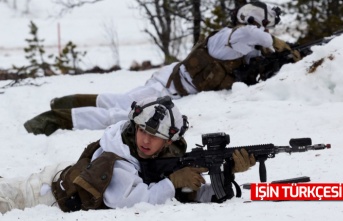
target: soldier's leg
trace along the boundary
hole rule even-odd
[[[51,100],[50,105],[51,109],[70,109],[78,107],[82,107],[91,106],[96,107],[96,104],[97,94],[77,94],[73,95],[70,95],[58,98],[55,98]]]
[[[96,130],[103,129],[122,120],[128,120],[128,114],[130,111],[132,102],[148,97],[153,96],[157,97],[161,95],[161,91],[164,87],[158,82],[154,84],[138,87],[132,90],[127,93],[120,94],[108,93],[103,93],[98,95],[97,100],[97,107],[90,107],[72,108],[73,129],[85,129]],[[160,88],[155,88],[159,85]]]
[[[67,129],[71,130],[73,127],[72,118],[70,109],[56,109],[58,110],[53,110],[45,112],[31,119],[24,123],[24,126],[27,131],[36,135],[39,134],[44,134],[48,136],[55,132],[56,130],[61,129]]]
[[[132,90],[127,93],[121,94],[99,94],[97,100],[97,107],[92,107],[72,108],[73,129],[85,129],[96,130],[103,129],[122,120],[128,120],[128,114],[131,109],[131,105],[133,101],[140,100],[144,98],[153,96],[156,97],[168,95],[172,96],[164,86],[159,82],[149,80],[149,83],[144,86],[138,87]]]
[[[71,165],[71,162],[63,162],[56,165],[49,166],[45,167],[43,171],[39,173],[35,173],[26,178],[16,178],[10,179],[2,178],[0,181],[0,213],[4,213],[9,211],[13,209],[23,209],[36,206],[36,205],[41,204],[52,206],[58,206],[51,190],[51,184],[53,179],[57,179],[58,176],[55,176],[58,172],[65,168],[69,165]]]

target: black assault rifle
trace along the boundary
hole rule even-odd
[[[279,71],[282,66],[289,63],[295,63],[291,52],[287,50],[282,52],[277,52],[269,54],[263,57],[257,57],[251,59],[249,64],[244,65],[234,71],[234,74],[236,78],[236,81],[244,82],[248,85],[253,85],[260,81],[264,81],[272,76]],[[317,45],[322,45],[327,43],[339,35],[343,34],[343,29],[335,32],[329,37],[322,38],[305,44],[300,45],[296,44],[290,44],[291,50],[297,50],[300,54],[302,58],[312,53],[311,47]]]
[[[226,147],[226,145],[230,143],[230,139],[229,135],[222,133],[216,133],[202,134],[202,140],[203,146],[197,144],[198,147],[194,148],[189,152],[185,153],[182,157],[177,157],[150,159],[146,159],[140,160],[141,168],[141,176],[145,183],[149,184],[153,182],[157,182],[167,177],[173,172],[187,166],[208,168],[212,186],[218,200],[218,201],[228,199],[228,195],[231,194],[230,199],[232,196],[232,186],[231,182],[233,182],[231,170],[233,164],[232,155],[234,150],[243,148],[246,149],[249,154],[253,154],[255,158],[259,163],[259,172],[261,182],[266,182],[267,176],[265,162],[268,158],[274,158],[277,153],[285,153],[304,152],[310,150],[319,150],[328,148],[332,148],[330,144],[318,144],[312,145],[311,138],[303,138],[291,139],[289,143],[291,146],[276,146],[272,144],[263,144],[247,146],[233,147]],[[203,148],[207,145],[207,149]]]

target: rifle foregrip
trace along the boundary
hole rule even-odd
[[[260,181],[262,182],[266,182],[267,180],[267,173],[265,164],[265,160],[260,160],[259,165],[259,169]]]

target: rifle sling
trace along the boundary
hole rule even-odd
[[[232,30],[229,36],[228,40],[228,44],[227,44],[231,49],[232,47],[232,46],[230,42],[232,35],[237,29],[244,26],[245,25],[239,25],[233,28],[232,29]]]
[[[242,196],[242,192],[240,187],[235,180],[232,180],[233,185],[234,184],[236,191],[236,197],[239,198]]]
[[[181,81],[180,71],[179,69],[182,64],[182,62],[179,62],[173,69],[172,73],[169,78],[167,83],[166,86],[168,88],[170,87],[172,80],[174,83],[174,85],[176,90],[179,94],[181,96],[187,96],[189,94],[184,88]]]

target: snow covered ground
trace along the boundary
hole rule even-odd
[[[326,45],[313,47],[314,53],[295,64],[285,65],[276,76],[263,83],[249,87],[241,83],[235,83],[231,91],[205,92],[185,97],[175,102],[183,113],[189,117],[190,128],[186,135],[189,145],[189,151],[197,143],[201,143],[201,134],[213,132],[225,132],[231,135],[231,146],[240,146],[267,143],[278,145],[287,145],[290,138],[311,137],[314,144],[319,143],[331,143],[332,149],[288,155],[280,154],[266,162],[267,167],[268,181],[277,180],[301,176],[309,176],[312,182],[329,183],[342,183],[343,150],[340,146],[343,142],[343,77],[341,69],[343,58],[343,36],[334,39]],[[124,70],[103,75],[93,74],[77,76],[59,76],[37,79],[31,82],[42,86],[23,86],[10,88],[0,91],[0,117],[1,121],[0,134],[1,145],[0,164],[0,176],[7,178],[18,177],[25,177],[33,173],[41,171],[46,165],[52,165],[62,161],[75,161],[87,144],[100,138],[103,131],[80,130],[76,131],[59,130],[49,137],[42,135],[36,136],[27,133],[22,125],[25,121],[42,112],[48,110],[50,99],[60,96],[77,93],[100,93],[105,92],[122,93],[145,82],[155,70],[140,72],[131,72]],[[182,204],[174,200],[167,202],[163,205],[138,204],[131,208],[96,211],[83,211],[71,213],[63,213],[58,208],[41,205],[23,210],[14,210],[0,216],[0,220],[116,220],[164,221],[187,220],[191,221],[236,219],[241,220],[264,220],[268,221],[281,220],[341,220],[343,216],[343,203],[334,201],[272,202],[250,202],[250,191],[243,189],[243,198],[234,198],[222,204]],[[0,69],[23,61],[24,56],[20,48],[25,46],[24,38],[26,37],[28,21],[22,23],[23,17],[18,14],[10,14],[7,10],[7,20],[0,19],[0,27],[8,27],[11,33],[2,32],[0,36]],[[101,61],[106,63],[109,56],[105,47],[98,47],[100,37],[95,34],[93,29],[88,31],[86,23],[90,26],[92,15],[75,20],[61,22],[62,27],[72,27],[72,21],[79,24],[66,31],[68,41],[72,35],[93,50],[94,58],[89,58],[91,62]],[[128,64],[134,59],[144,58],[159,59],[154,50],[147,50],[151,46],[143,35],[139,43],[137,36],[141,32],[135,31],[123,33],[128,43],[122,47],[122,64]],[[237,183],[259,182],[258,165],[244,173],[236,175]],[[55,40],[52,34],[56,29],[43,31],[43,27],[49,28],[54,23],[38,19],[47,43],[53,45]],[[129,20],[133,17],[119,8],[133,1],[116,1],[119,5],[108,10],[114,14],[122,12]],[[313,62],[323,58],[324,62],[311,74],[307,72]],[[117,21],[118,29],[122,26],[123,21]],[[5,11],[1,4],[0,14]],[[90,37],[85,33],[91,33],[95,35]],[[9,82],[0,82],[1,86]],[[37,0],[32,2],[38,5]]]

